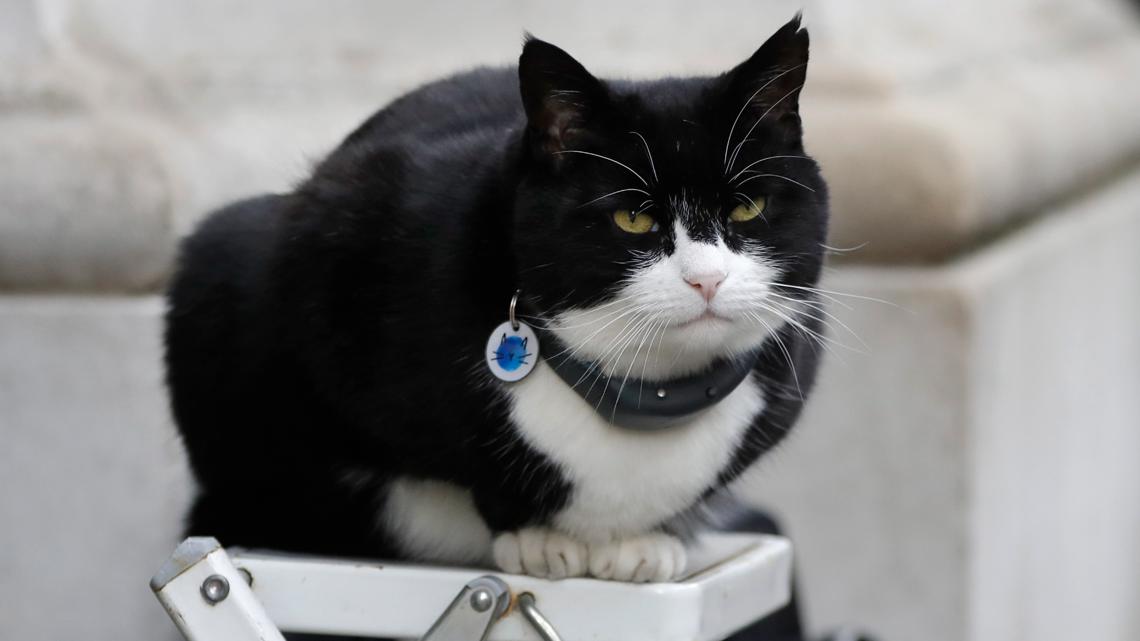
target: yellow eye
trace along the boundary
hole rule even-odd
[[[618,210],[613,213],[613,218],[617,226],[622,230],[628,233],[637,234],[643,234],[651,231],[655,231],[658,227],[654,218],[646,213],[633,213],[628,210]]]
[[[746,222],[754,219],[762,214],[766,206],[766,199],[762,196],[751,200],[751,205],[740,204],[731,211],[729,217],[732,222]]]

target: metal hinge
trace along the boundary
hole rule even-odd
[[[423,637],[421,641],[483,641],[487,636],[493,624],[506,613],[510,605],[511,596],[508,586],[498,577],[486,575],[469,581]],[[533,594],[525,593],[518,597],[519,610],[544,641],[562,641],[554,628],[538,609]]]

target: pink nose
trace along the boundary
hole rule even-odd
[[[716,272],[690,277],[684,279],[705,298],[706,302],[710,302],[715,295],[719,287],[726,278],[726,274],[722,272]]]

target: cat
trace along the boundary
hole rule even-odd
[[[687,566],[682,522],[734,481],[793,427],[815,378],[821,302],[816,293],[827,227],[827,189],[817,165],[804,151],[798,98],[806,76],[809,38],[797,15],[744,62],[720,76],[633,81],[598,80],[565,51],[528,35],[517,68],[481,68],[428,84],[393,101],[359,126],[290,193],[258,196],[214,212],[183,242],[166,300],[165,355],[172,408],[198,485],[188,520],[189,534],[215,536],[224,544],[324,554],[480,565],[549,578],[580,576],[636,582],[675,580]],[[534,369],[515,383],[492,375],[484,348],[516,307],[517,319],[539,333],[514,356]],[[695,407],[654,416],[651,401],[677,398]],[[590,381],[605,380],[606,397],[583,395]],[[633,406],[611,395],[638,389]],[[725,388],[702,382],[732,378]]]

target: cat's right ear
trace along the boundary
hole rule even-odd
[[[547,153],[556,153],[573,147],[575,140],[585,132],[588,124],[597,117],[601,108],[609,100],[604,85],[587,71],[580,63],[560,48],[528,35],[519,62],[519,76],[521,97],[527,117],[529,130],[539,149]]]

